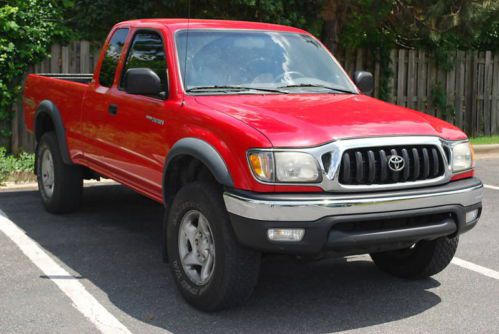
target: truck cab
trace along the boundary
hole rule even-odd
[[[314,36],[297,28],[261,23],[209,20],[145,19],[119,23],[110,31],[92,77],[29,75],[23,97],[26,126],[35,134],[37,158],[36,169],[42,202],[49,212],[62,213],[75,211],[80,205],[83,179],[103,176],[114,180],[164,205],[164,254],[180,291],[187,301],[201,310],[214,311],[238,305],[248,299],[257,282],[260,263],[264,254],[331,256],[369,254],[380,269],[397,276],[411,279],[428,277],[441,271],[449,264],[457,248],[459,236],[477,224],[481,213],[482,183],[474,175],[473,150],[465,134],[454,126],[434,117],[372,98],[373,77],[369,72],[356,72],[351,79],[333,56]]]

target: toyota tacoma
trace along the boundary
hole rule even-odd
[[[373,78],[369,72],[358,71],[350,78],[328,50],[312,35],[300,29],[272,24],[230,21],[170,19],[145,19],[118,23],[109,33],[93,75],[29,75],[25,84],[23,103],[26,126],[36,136],[36,171],[42,203],[50,213],[64,213],[76,210],[80,205],[83,179],[104,177],[112,179],[164,205],[163,251],[179,290],[188,302],[203,311],[214,311],[239,305],[248,299],[256,284],[263,254],[286,254],[311,257],[368,254],[381,270],[402,278],[417,279],[437,274],[450,263],[456,251],[459,236],[476,225],[481,214],[482,184],[474,175],[473,150],[464,132],[440,119],[372,98]]]

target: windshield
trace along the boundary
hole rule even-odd
[[[326,92],[339,93],[357,93],[356,88],[327,51],[313,37],[303,34],[278,32],[254,31],[182,30],[176,34],[176,44],[184,87],[187,92],[207,93],[238,93],[244,90],[254,90],[259,93],[265,92],[270,93],[322,93]]]

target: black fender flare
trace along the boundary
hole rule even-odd
[[[233,187],[233,181],[229,171],[224,160],[217,150],[211,145],[205,141],[197,138],[188,137],[180,140],[175,143],[168,153],[163,173],[163,185],[165,185],[166,178],[168,170],[173,160],[177,157],[183,155],[191,156],[199,160],[207,167],[218,182],[223,185],[229,187]],[[165,199],[166,197],[166,187],[163,187],[163,193]]]
[[[34,129],[36,140],[38,142],[42,134],[40,129],[42,124],[41,123],[42,117],[40,116],[46,115],[51,119],[55,129],[56,135],[61,153],[62,158],[65,164],[72,165],[66,139],[66,134],[62,118],[60,113],[58,109],[54,103],[48,100],[43,100],[39,105],[35,114]]]
[[[224,160],[217,150],[211,145],[205,141],[197,138],[187,137],[176,142],[168,152],[163,170],[163,199],[166,212],[165,217],[167,217],[169,209],[169,199],[167,194],[168,190],[167,179],[168,173],[175,158],[181,156],[190,156],[199,160],[206,166],[218,182],[223,185],[229,187],[233,187],[233,181],[229,171]],[[167,255],[166,241],[167,219],[163,219],[162,246],[162,256],[164,262],[168,262]]]

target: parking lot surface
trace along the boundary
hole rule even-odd
[[[116,333],[323,333],[345,331],[360,333],[499,333],[499,277],[499,221],[499,159],[478,160],[477,174],[486,185],[482,218],[477,227],[461,237],[457,258],[465,261],[452,264],[443,272],[430,279],[419,281],[408,281],[392,277],[377,270],[368,255],[303,263],[291,258],[268,257],[263,262],[260,280],[250,301],[244,307],[213,314],[201,313],[186,304],[176,290],[167,264],[162,263],[160,253],[162,206],[118,185],[94,186],[85,189],[82,208],[78,213],[56,216],[44,211],[35,189],[0,192],[0,209],[7,218],[0,220],[0,333]]]

